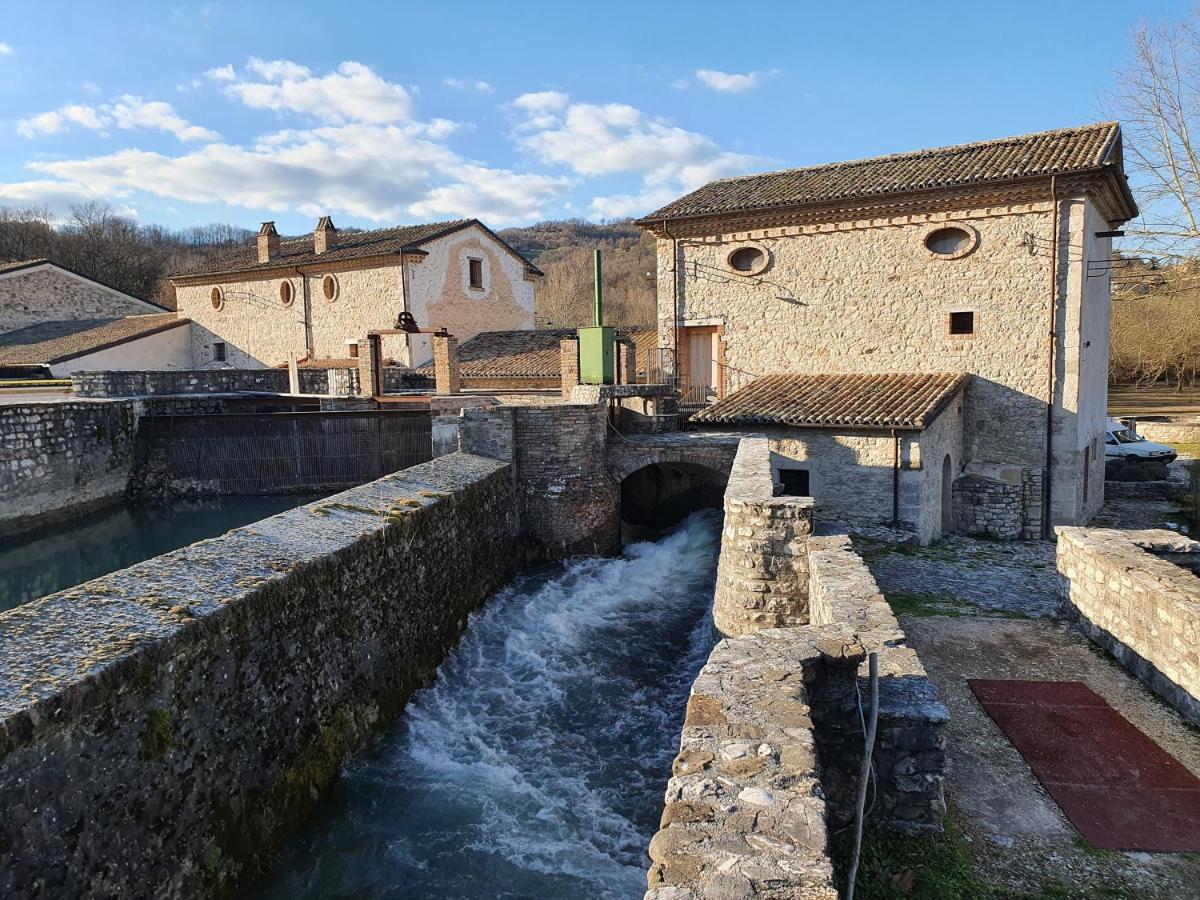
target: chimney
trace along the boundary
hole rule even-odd
[[[337,244],[337,231],[332,222],[330,216],[322,216],[318,222],[314,234],[314,253],[321,254],[336,248]]]
[[[258,261],[263,264],[279,257],[280,253],[280,238],[273,221],[262,223],[257,239]]]

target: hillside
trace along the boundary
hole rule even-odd
[[[537,327],[573,327],[592,324],[593,272],[593,249],[602,248],[606,319],[609,324],[647,324],[655,322],[656,246],[653,237],[629,221],[596,224],[582,220],[545,221],[528,227],[504,229],[499,234],[546,273],[537,290]]]

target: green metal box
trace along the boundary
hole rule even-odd
[[[614,339],[614,328],[610,326],[599,327],[587,327],[578,329],[579,347],[579,370],[580,382],[584,384],[615,384]]]

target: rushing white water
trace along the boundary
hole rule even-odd
[[[541,898],[638,898],[645,889],[645,848],[656,827],[690,684],[712,646],[709,617],[719,532],[717,514],[696,513],[663,539],[629,546],[619,559],[578,559],[514,581],[473,617],[466,635],[440,669],[435,684],[414,697],[401,721],[346,768],[320,820],[291,845],[257,893],[266,897]]]

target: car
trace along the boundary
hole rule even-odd
[[[1170,446],[1148,440],[1136,433],[1134,429],[1113,418],[1107,420],[1105,455],[1107,459],[1122,458],[1135,461],[1150,461],[1164,463],[1170,463],[1176,459],[1178,453]]]

